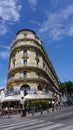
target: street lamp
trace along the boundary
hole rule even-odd
[[[27,94],[26,88],[24,91],[24,95],[25,96],[21,97],[21,101],[23,106],[22,107],[22,117],[26,116],[26,104],[25,97]]]

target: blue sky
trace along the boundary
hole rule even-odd
[[[73,82],[73,53],[72,55],[73,49],[73,0],[0,0],[0,87],[5,87],[6,85],[7,79],[8,67],[9,59],[10,47],[15,35],[19,30],[24,29],[31,29],[37,33],[40,39],[43,43],[43,45],[44,45],[48,55],[49,56],[59,78],[62,82],[66,81],[70,81],[69,80]]]

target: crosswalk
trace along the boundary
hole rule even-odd
[[[30,118],[11,118],[7,119],[0,119],[0,130],[73,130],[73,125],[67,126],[65,126],[65,125],[61,123],[57,123],[49,121],[47,121],[43,119],[39,120],[41,119],[35,118],[36,119]]]

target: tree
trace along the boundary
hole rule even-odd
[[[71,81],[69,81],[67,82],[66,83],[67,92],[69,96],[70,98],[73,92],[73,83]]]
[[[67,82],[63,82],[65,83],[60,82],[59,89],[60,87],[60,92],[63,94],[65,94],[70,97],[72,96],[73,92],[73,82],[69,81]]]
[[[65,88],[66,90],[65,85],[65,84],[61,82],[60,81],[59,88],[61,93],[64,94],[65,92]]]

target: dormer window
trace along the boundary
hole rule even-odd
[[[25,38],[27,34],[25,32],[24,36]]]

